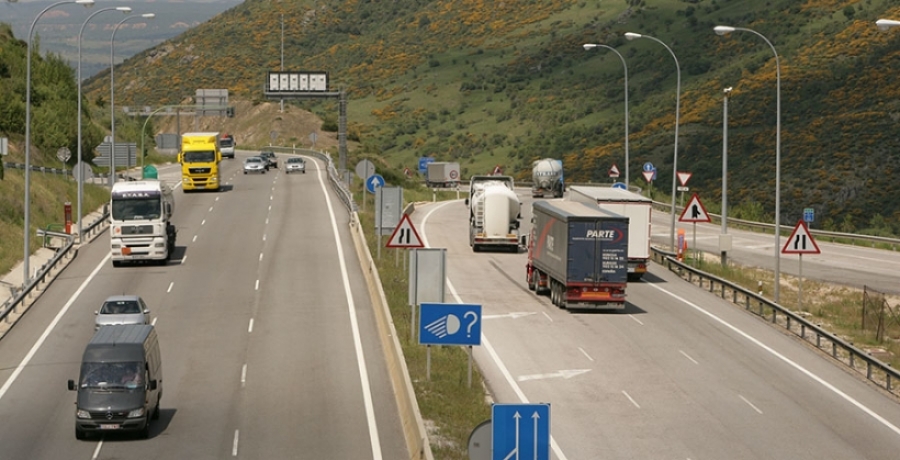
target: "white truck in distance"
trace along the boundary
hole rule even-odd
[[[583,202],[597,205],[602,209],[625,216],[629,218],[628,257],[628,276],[630,280],[639,280],[647,270],[650,257],[650,247],[652,200],[634,192],[618,188],[595,186],[569,186],[566,200]]]
[[[514,190],[513,178],[509,176],[473,176],[470,185],[470,197],[465,200],[470,212],[469,241],[473,251],[478,252],[485,249],[507,250],[511,252],[519,252],[519,233],[521,204]]]
[[[563,169],[561,160],[548,158],[534,161],[532,171],[532,196],[536,198],[545,196],[545,194],[549,194],[556,198],[563,197],[565,190],[565,185],[563,177]]]
[[[113,266],[117,267],[126,262],[153,261],[164,265],[173,253],[177,234],[175,226],[170,222],[174,211],[174,196],[171,189],[160,180],[143,180],[127,182],[116,182],[111,192],[110,224],[111,256]]]

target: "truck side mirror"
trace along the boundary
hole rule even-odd
[[[177,157],[177,161],[178,163],[182,163],[183,159],[183,155],[182,153],[178,153]]]
[[[75,391],[77,388],[75,382],[75,381],[70,379],[67,383],[68,384],[67,386],[69,391]]]
[[[527,235],[522,235],[520,238],[520,245],[524,247],[527,247],[527,239],[528,239]]]
[[[464,202],[467,207],[469,204],[469,198],[466,198]]]

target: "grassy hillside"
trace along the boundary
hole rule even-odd
[[[771,219],[774,208],[775,168],[776,69],[772,53],[763,40],[747,32],[719,38],[712,30],[717,23],[754,29],[772,41],[781,58],[782,124],[782,220],[798,220],[804,207],[816,208],[817,226],[852,231],[877,227],[877,231],[897,231],[900,197],[891,175],[898,164],[896,129],[900,83],[892,70],[899,66],[900,31],[880,32],[874,26],[875,18],[900,16],[900,9],[888,0],[857,2],[826,0],[750,2],[734,0],[579,1],[545,0],[508,0],[500,3],[471,0],[364,2],[358,1],[319,2],[307,1],[247,1],[187,33],[132,58],[116,71],[117,99],[128,105],[171,103],[194,93],[194,89],[227,87],[234,95],[261,100],[266,71],[280,69],[281,16],[285,25],[285,69],[329,71],[332,88],[345,88],[352,97],[348,108],[351,134],[363,143],[359,152],[380,157],[385,168],[401,170],[421,155],[462,162],[466,175],[485,172],[498,163],[520,178],[527,178],[531,161],[544,156],[563,158],[571,181],[606,181],[606,170],[614,163],[624,170],[624,74],[620,60],[607,50],[584,51],[582,43],[605,43],[622,52],[628,66],[629,86],[631,181],[643,187],[639,167],[649,160],[660,170],[655,190],[670,190],[674,137],[676,73],[673,59],[663,47],[646,38],[629,43],[623,36],[626,31],[650,35],[670,45],[681,69],[679,170],[693,172],[690,186],[713,212],[720,197],[722,137],[722,88],[734,86],[729,103],[729,200],[743,217]],[[323,115],[336,113],[334,103],[305,101],[301,105]],[[88,84],[91,94],[102,99],[108,75],[100,74]]]

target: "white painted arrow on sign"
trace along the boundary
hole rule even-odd
[[[554,378],[561,378],[568,379],[591,371],[591,369],[576,369],[574,370],[563,370],[555,372],[542,374],[536,374],[519,376],[517,380],[521,382],[533,380],[540,380]]]

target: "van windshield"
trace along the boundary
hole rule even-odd
[[[84,362],[81,367],[81,374],[80,387],[85,388],[108,389],[135,389],[142,388],[144,384],[144,374],[143,367],[140,362],[118,362],[110,363]]]

